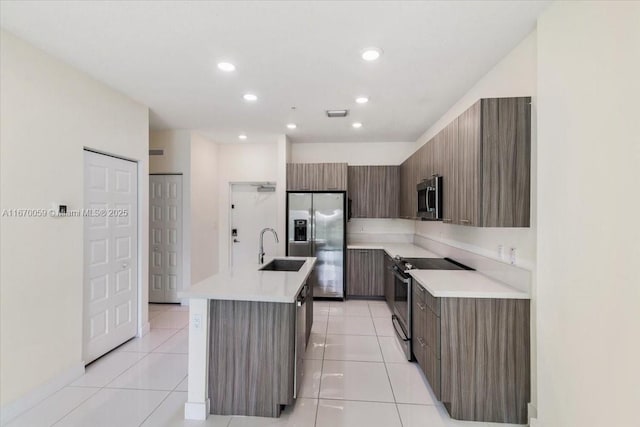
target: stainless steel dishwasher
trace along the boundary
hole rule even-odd
[[[296,299],[295,306],[296,304],[295,346],[295,358],[294,391],[294,398],[297,398],[297,395],[299,388],[303,381],[304,371],[304,357],[306,346],[306,299],[308,291],[308,285],[304,284]]]

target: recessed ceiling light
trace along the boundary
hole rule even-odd
[[[378,48],[373,47],[369,47],[362,51],[362,58],[366,61],[374,61],[378,59],[381,55],[382,54],[382,50]]]
[[[230,72],[235,71],[235,65],[231,63],[227,62],[221,62],[217,64],[218,69],[225,72]]]
[[[247,135],[243,134],[241,134],[237,137],[241,140],[245,140],[247,139]]]
[[[358,122],[354,122],[352,125],[352,127],[357,129],[362,127],[362,123]]]
[[[288,129],[296,129],[297,127],[297,125],[293,123],[290,123],[286,125]]]
[[[362,96],[361,97],[357,97],[355,101],[359,104],[364,104],[368,102],[370,98]]]
[[[251,102],[253,102],[257,101],[258,97],[254,94],[250,93],[247,93],[243,95],[244,100]]]

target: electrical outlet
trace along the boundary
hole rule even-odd
[[[201,328],[202,324],[202,319],[200,314],[194,314],[192,318],[192,322],[194,329],[198,330],[199,329]]]
[[[500,260],[504,260],[505,258],[504,250],[504,246],[502,245],[498,245],[498,256]]]
[[[516,262],[516,258],[517,252],[516,248],[511,248],[510,251],[510,264],[515,264]]]

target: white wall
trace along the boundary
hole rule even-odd
[[[315,142],[313,143],[291,143],[291,162],[296,163],[314,163],[337,162],[346,162],[351,165],[399,165],[415,151],[415,142],[349,142],[331,143]]]
[[[544,426],[637,426],[640,403],[640,247],[640,227],[636,224],[640,205],[640,51],[640,2],[556,2],[545,11],[538,21],[538,268],[538,424]]]
[[[139,161],[139,240],[142,324],[147,323],[148,278],[148,109],[82,73],[3,31],[0,35],[0,181],[2,209],[23,208],[49,208],[52,202],[65,202],[71,210],[83,208],[83,148],[87,147]],[[0,249],[0,403],[4,410],[17,407],[16,400],[82,365],[83,257],[83,218],[2,218]]]
[[[191,277],[192,283],[196,283],[217,272],[219,257],[219,220],[218,197],[219,192],[218,177],[218,145],[212,141],[195,132],[191,132],[191,218],[192,234],[191,241],[192,245],[191,252]]]
[[[229,225],[230,211],[230,183],[238,182],[276,182],[277,190],[281,201],[286,188],[286,170],[285,165],[287,153],[287,142],[285,138],[271,143],[246,143],[220,144],[218,148],[218,158],[219,170],[218,177],[219,199],[219,270],[229,269],[229,261],[230,229]],[[280,239],[277,255],[284,255],[285,251],[284,232],[285,212],[283,208],[278,214],[278,232]]]
[[[449,123],[480,98],[497,97],[532,96],[535,103],[536,81],[536,36],[535,31],[528,36],[477,83],[431,127],[419,138],[415,145],[414,150],[425,144]],[[498,246],[502,244],[507,252],[510,247],[516,248],[517,259],[516,264],[524,268],[533,269],[535,262],[535,198],[532,198],[532,226],[528,228],[511,228],[513,229],[468,227],[436,222],[416,222],[416,233],[425,237],[468,250],[498,260]],[[535,159],[532,163],[532,185],[536,179]],[[535,134],[532,134],[532,152],[535,152],[536,142]],[[532,127],[535,127],[535,104],[531,110],[534,115]],[[532,187],[532,196],[535,197],[535,183]]]
[[[158,174],[167,173],[182,173],[183,209],[183,258],[183,268],[182,287],[188,287],[192,284],[191,259],[192,238],[191,197],[192,180],[191,165],[191,132],[186,130],[169,130],[165,131],[151,131],[149,137],[149,149],[164,149],[163,155],[148,156],[149,160],[149,172]]]
[[[218,205],[218,144],[198,133],[184,130],[151,131],[149,146],[153,149],[163,149],[165,154],[150,156],[150,173],[183,173],[183,286],[187,287],[202,280],[218,271],[219,212]]]

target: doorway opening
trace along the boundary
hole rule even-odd
[[[230,245],[230,254],[229,258],[231,267],[258,263],[259,235],[261,230],[268,227],[277,229],[277,207],[276,184],[271,182],[230,183]],[[267,235],[264,240],[264,249],[267,254],[277,254],[277,243]]]

